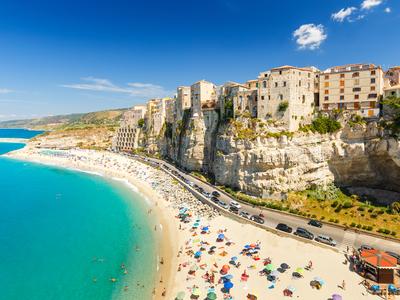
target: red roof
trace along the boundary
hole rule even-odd
[[[362,250],[361,253],[361,258],[367,263],[378,268],[396,268],[397,266],[397,259],[393,257],[387,253],[383,251],[382,251],[374,249],[370,250]]]

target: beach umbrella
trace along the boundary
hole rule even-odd
[[[300,268],[297,268],[295,272],[299,273],[301,276],[304,272],[304,269],[299,267]]]
[[[322,278],[318,277],[316,277],[315,276],[314,281],[316,281],[322,285],[326,283],[325,282]]]
[[[198,296],[196,297],[200,296],[200,289],[196,287],[195,286],[192,290],[192,295],[194,296]]]
[[[217,238],[220,240],[223,240],[225,238],[224,234],[219,234]]]
[[[233,279],[233,275],[229,274],[222,277],[225,278],[223,279],[229,280]]]
[[[333,294],[332,296],[332,300],[342,300],[342,296],[338,294]]]
[[[276,271],[272,271],[270,275],[276,277],[280,276],[279,275],[279,272],[275,270]]]
[[[289,265],[285,263],[283,263],[279,266],[283,269],[289,269]]]
[[[244,247],[245,249],[249,249],[250,247],[250,245],[245,245]]]
[[[208,290],[208,293],[215,293],[215,288],[214,287],[210,287]]]
[[[185,294],[186,293],[182,291],[180,292],[179,292],[175,298],[175,300],[184,300]]]
[[[238,258],[235,256],[231,258],[231,261],[237,261]]]
[[[210,229],[208,228],[210,227],[206,226],[201,229],[204,231],[208,231]]]
[[[228,281],[224,283],[224,289],[227,290],[231,290],[229,289],[233,288],[233,283],[230,281]]]
[[[265,270],[269,271],[273,271],[275,268],[276,267],[272,264],[267,264],[264,269]]]
[[[217,294],[216,296],[215,292],[209,292],[207,295],[207,300],[213,300],[217,299]]]
[[[201,251],[197,251],[194,255],[197,259],[199,257],[203,254],[202,253]]]
[[[287,289],[288,290],[293,293],[295,292],[296,288],[292,286],[288,286]]]
[[[194,271],[198,270],[198,266],[196,265],[192,265],[190,269],[190,271],[194,272]]]

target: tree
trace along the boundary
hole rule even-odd
[[[397,202],[393,202],[391,205],[391,208],[394,212],[399,213],[400,213],[400,202],[396,201]]]
[[[142,117],[142,119],[139,119],[138,122],[138,126],[139,128],[143,128],[145,123],[145,121]]]

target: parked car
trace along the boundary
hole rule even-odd
[[[219,199],[213,196],[209,199],[211,199],[211,201],[217,204],[219,203]]]
[[[231,201],[230,204],[231,207],[237,207],[235,208],[240,209],[241,207],[241,206],[238,202],[234,201]]]
[[[238,214],[239,213],[239,209],[238,208],[234,206],[230,206],[229,209],[229,211],[234,212],[232,213]]]
[[[308,223],[308,225],[310,225],[315,227],[322,228],[322,225],[324,225],[320,222],[316,220],[310,220]]]
[[[400,255],[396,253],[390,251],[386,251],[386,253],[393,257],[395,257],[397,260],[397,264],[400,264]]]
[[[309,231],[303,228],[299,227],[298,227],[294,233],[295,235],[312,240],[314,239],[314,234],[313,234]]]
[[[241,211],[239,215],[244,218],[249,219],[250,218],[250,214],[248,212],[244,211]]]
[[[290,233],[292,232],[292,228],[289,226],[283,223],[279,223],[276,227],[276,229],[282,231]]]
[[[375,248],[371,246],[367,245],[361,245],[359,249],[357,250],[360,252],[364,250],[374,250]]]
[[[225,209],[228,209],[229,208],[228,204],[222,201],[220,201],[219,200],[218,205]]]
[[[212,194],[213,196],[218,197],[220,196],[220,193],[217,191],[213,191]]]
[[[322,243],[332,246],[336,246],[337,244],[335,240],[334,240],[330,237],[323,235],[319,235],[314,239],[317,241],[321,243]]]
[[[264,224],[265,220],[264,222],[264,219],[257,215],[253,215],[250,217],[250,221],[251,220],[260,224]]]

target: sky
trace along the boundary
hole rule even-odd
[[[257,77],[260,72],[282,65],[308,66],[313,65],[322,70],[332,66],[350,63],[374,63],[385,68],[400,64],[400,0],[261,0],[143,1],[129,0],[97,1],[74,0],[42,1],[0,0],[0,120],[32,118],[43,116],[130,107],[153,97],[172,96],[179,85],[189,85],[202,78],[220,84],[229,81],[243,82]]]

